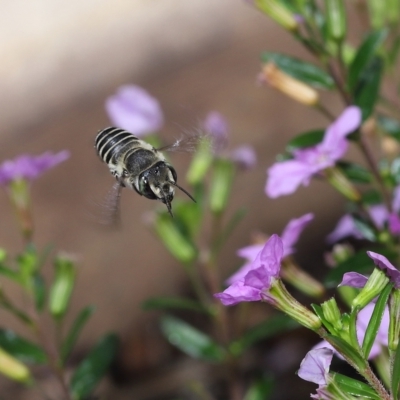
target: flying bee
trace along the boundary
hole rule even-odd
[[[154,199],[159,200],[166,205],[168,212],[172,215],[171,203],[175,194],[175,187],[184,192],[191,200],[196,201],[188,192],[177,184],[177,174],[174,168],[166,160],[161,150],[176,149],[181,145],[182,141],[176,141],[172,146],[168,146],[161,149],[156,149],[148,143],[138,138],[131,133],[123,129],[114,127],[108,127],[98,132],[95,141],[95,147],[100,157],[108,166],[111,173],[116,179],[117,183],[114,187],[115,208],[117,211],[121,190],[124,186],[134,190],[139,194],[149,199]]]

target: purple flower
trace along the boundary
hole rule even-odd
[[[159,102],[144,89],[135,85],[125,85],[119,87],[115,95],[109,97],[106,101],[105,107],[109,117],[113,124],[126,130],[138,136],[141,136],[158,131],[162,126],[164,122],[163,114]]]
[[[334,353],[332,349],[325,347],[311,349],[302,361],[299,369],[297,373],[299,377],[304,380],[318,384],[320,386],[326,386],[328,383],[329,370],[332,359]]]
[[[384,312],[380,326],[374,343],[371,349],[368,359],[373,359],[378,356],[381,352],[383,347],[388,347],[389,314],[388,307],[386,307]],[[357,337],[359,344],[363,343],[364,337],[375,306],[376,305],[372,302],[368,304],[358,313],[357,318],[356,326],[357,330]],[[326,341],[320,341],[317,345],[313,347],[313,350],[323,348],[327,348],[331,349],[336,353],[332,346]]]
[[[268,169],[268,177],[265,190],[267,195],[272,198],[293,193],[301,184],[307,186],[313,176],[327,168],[334,166],[336,162],[344,155],[347,150],[348,145],[346,136],[356,129],[361,124],[361,112],[359,108],[355,106],[351,106],[346,108],[336,121],[327,128],[322,142],[315,146],[299,150],[293,151],[293,159],[275,164]]]
[[[218,111],[210,111],[203,122],[203,127],[208,134],[210,134],[213,140],[213,145],[215,153],[220,156],[223,155],[230,159],[239,167],[243,169],[249,169],[254,167],[256,163],[256,155],[253,147],[247,145],[243,145],[228,151],[229,126],[225,118]]]
[[[22,155],[12,160],[5,160],[0,166],[0,184],[4,186],[15,180],[23,179],[31,181],[39,177],[44,172],[69,158],[69,152],[65,150],[55,154],[48,152],[38,156]]]
[[[367,251],[367,255],[373,260],[375,265],[380,269],[385,272],[386,276],[393,282],[396,288],[400,288],[400,271],[394,266],[390,262],[386,257],[377,253],[371,251]],[[369,279],[365,276],[356,272],[349,272],[344,274],[342,281],[339,286],[350,286],[358,288],[363,288],[368,280]]]
[[[298,218],[290,220],[283,231],[281,237],[283,244],[283,258],[295,252],[294,246],[297,242],[300,235],[306,226],[310,223],[314,216],[311,212]],[[247,261],[240,269],[227,280],[227,284],[231,284],[241,279],[252,269],[253,261],[257,256],[264,246],[263,244],[256,244],[239,249],[237,253],[240,257],[245,258]]]
[[[283,257],[283,243],[280,237],[276,235],[272,235],[270,239],[266,243],[253,262],[246,275],[241,279],[236,281],[223,292],[213,295],[217,298],[219,298],[224,305],[233,305],[243,301],[259,301],[269,299],[268,291],[274,280],[279,279],[279,274],[281,265],[281,261]]]

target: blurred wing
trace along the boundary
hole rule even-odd
[[[157,149],[159,151],[164,152],[162,151],[175,152],[195,152],[198,148],[200,144],[208,145],[211,150],[212,144],[211,136],[201,131],[193,131],[191,132],[186,132],[182,134],[182,136],[173,143],[162,147]]]
[[[120,183],[116,182],[108,192],[104,198],[102,202],[96,202],[96,212],[92,213],[91,218],[95,223],[110,227],[117,227],[121,224],[120,215],[120,200],[122,187]]]

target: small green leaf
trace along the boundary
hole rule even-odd
[[[201,226],[202,210],[200,206],[192,201],[175,201],[173,212],[175,221],[178,226],[182,232],[187,232],[190,238],[194,239],[199,230]]]
[[[296,150],[309,147],[314,146],[320,143],[323,139],[325,132],[324,130],[313,130],[296,136],[296,137],[289,141],[286,147],[286,151],[290,153]]]
[[[378,98],[382,74],[383,74],[384,66],[383,59],[380,57],[375,57],[363,71],[356,85],[353,93],[354,97],[354,104],[361,108],[363,120],[366,120],[372,113],[376,102]]]
[[[248,348],[259,341],[267,339],[277,335],[280,333],[289,331],[298,328],[299,324],[291,318],[284,314],[278,314],[269,318],[265,321],[247,330],[242,337],[230,344],[229,348],[232,353],[237,356],[243,353]]]
[[[363,352],[366,359],[368,358],[372,347],[379,329],[383,316],[387,302],[388,302],[389,296],[394,285],[389,283],[381,293],[376,303],[367,328],[365,334],[363,342],[362,347]]]
[[[14,281],[19,283],[21,282],[21,278],[19,273],[5,266],[0,264],[0,275],[2,275]]]
[[[34,364],[43,364],[47,362],[47,357],[45,353],[42,348],[31,342],[19,336],[14,332],[10,330],[4,329],[0,329],[0,347],[4,349],[8,353],[19,360],[25,363]]]
[[[211,185],[209,194],[210,206],[211,211],[216,214],[220,214],[226,209],[231,192],[235,171],[234,165],[232,161],[227,159],[217,159],[214,164]]]
[[[273,394],[274,384],[275,380],[271,377],[266,376],[255,380],[252,384],[248,390],[245,395],[244,400],[267,400]]]
[[[142,303],[142,308],[145,310],[162,309],[160,310],[171,309],[190,310],[195,312],[208,313],[208,310],[198,302],[190,299],[175,297],[159,297],[153,298],[148,299]]]
[[[346,177],[351,181],[357,183],[370,183],[373,181],[372,174],[365,168],[360,165],[344,161],[340,161],[337,165],[341,170]]]
[[[73,348],[80,334],[86,323],[94,312],[96,308],[93,306],[88,306],[83,308],[75,319],[69,332],[61,346],[61,358],[64,363],[72,351]]]
[[[381,400],[380,399],[379,395],[368,385],[355,379],[342,375],[338,373],[334,373],[330,376],[332,376],[335,383],[339,386],[341,390],[354,396],[362,396],[362,398],[377,400]]]
[[[326,16],[327,30],[329,37],[336,41],[341,41],[345,38],[346,32],[346,14],[344,6],[344,0],[325,0],[325,8]]]
[[[263,52],[261,57],[263,63],[273,62],[278,68],[294,78],[316,88],[331,90],[335,87],[334,81],[330,75],[315,65],[293,57],[278,53],[272,52]]]
[[[161,321],[161,328],[163,333],[169,342],[179,349],[193,358],[211,362],[220,362],[225,358],[225,350],[212,340],[209,336],[183,321],[177,318],[170,316],[165,316]]]
[[[71,393],[74,400],[82,400],[87,398],[93,391],[95,387],[105,374],[109,368],[115,357],[118,346],[118,339],[116,335],[112,334],[108,334],[102,338],[98,344],[93,348],[89,354],[81,363],[75,371],[71,379],[70,386]]]
[[[380,47],[386,39],[388,32],[387,30],[378,30],[370,33],[365,39],[358,50],[356,55],[353,61],[350,66],[349,70],[348,83],[350,90],[354,89],[358,83],[362,74],[367,66],[375,55]]]

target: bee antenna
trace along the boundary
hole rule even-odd
[[[179,189],[187,195],[190,199],[196,203],[196,201],[186,190],[181,187],[176,183],[171,181],[167,181],[171,184]]]

